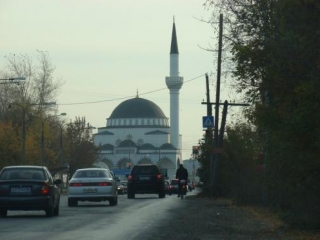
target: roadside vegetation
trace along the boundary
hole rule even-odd
[[[1,80],[0,97],[0,169],[5,166],[10,165],[28,164],[33,165],[45,165],[50,169],[57,169],[69,165],[71,174],[77,169],[83,167],[90,167],[98,159],[98,148],[94,146],[92,136],[92,129],[84,117],[76,117],[73,121],[65,122],[61,116],[65,114],[59,112],[56,103],[57,94],[63,83],[60,79],[53,78],[55,69],[47,52],[37,51],[36,57],[32,57],[24,55],[17,55],[13,54],[6,56],[7,64],[1,68],[0,75],[0,79],[7,79],[15,77],[26,77],[25,81]]]
[[[320,224],[320,96],[320,4],[318,0],[219,0],[206,2],[207,9],[213,9],[212,20],[216,22],[222,12],[224,19],[224,49],[230,51],[231,57],[226,56],[223,63],[227,65],[232,73],[233,85],[237,92],[243,94],[245,102],[250,103],[250,107],[243,108],[244,121],[227,125],[224,138],[220,164],[216,176],[215,185],[216,191],[212,191],[210,183],[210,162],[211,156],[210,143],[212,139],[205,138],[201,145],[201,150],[198,157],[201,167],[197,173],[204,184],[204,192],[209,195],[213,193],[215,197],[230,197],[238,204],[249,205],[261,205],[273,210],[282,220],[294,227],[318,231]]]

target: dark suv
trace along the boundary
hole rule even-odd
[[[141,194],[158,194],[160,199],[165,197],[165,183],[164,178],[161,173],[157,165],[153,164],[138,164],[133,166],[131,173],[128,177],[127,192],[127,197],[130,199],[134,198],[136,193]]]

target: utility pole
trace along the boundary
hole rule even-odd
[[[206,97],[207,109],[207,116],[212,116],[212,106],[210,103],[210,96],[209,81],[208,74],[206,74],[206,93],[207,99]],[[210,162],[210,166],[209,164],[210,170],[210,185],[212,188],[213,182],[213,174],[214,164],[213,159],[214,161],[213,155],[211,151],[210,150],[207,156]],[[210,126],[206,131],[205,135],[206,143],[209,146],[211,146],[212,142],[212,130]]]
[[[225,101],[224,106],[222,119],[220,131],[219,135],[219,106],[221,105],[220,100],[220,91],[221,69],[222,47],[223,25],[223,14],[220,14],[219,25],[219,35],[218,58],[217,76],[216,89],[216,102],[211,104],[210,100],[208,79],[206,83],[207,91],[207,102],[203,103],[207,105],[207,112],[208,116],[212,116],[212,105],[215,104],[215,114],[214,118],[215,122],[214,127],[214,142],[213,146],[208,147],[211,149],[210,158],[210,194],[215,195],[219,194],[219,186],[218,182],[219,166],[223,137],[225,127],[228,105],[241,106],[248,106],[248,104],[242,104],[228,103],[228,101]],[[211,138],[211,129],[207,129],[206,135],[210,133]],[[208,140],[208,136],[206,136],[207,142]]]
[[[219,120],[219,113],[220,93],[220,89],[221,69],[221,64],[222,46],[223,26],[223,14],[220,14],[219,27],[219,36],[218,57],[217,77],[216,90],[216,97],[215,112],[215,116],[214,137],[214,148],[218,149],[219,143],[219,134],[218,130]],[[215,194],[216,186],[215,176],[217,171],[216,166],[217,168],[218,157],[218,153],[214,153],[214,160],[213,167],[211,170],[213,177],[212,175],[211,190],[211,195]]]
[[[210,94],[209,85],[209,81],[208,74],[206,74],[206,89],[207,95],[206,93],[207,97],[207,103],[210,103]],[[207,116],[212,116],[212,106],[211,104],[207,104]]]

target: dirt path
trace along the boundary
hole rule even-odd
[[[292,240],[313,240],[320,239],[320,234],[314,235],[290,229],[283,224],[278,218],[269,213],[265,209],[242,207],[238,207],[232,204],[229,200],[223,199],[214,200],[209,198],[194,196],[188,196],[181,201],[181,208],[172,214],[172,219],[170,219],[151,233],[148,239],[157,240],[159,239],[188,240],[248,240],[252,239],[267,240],[275,240],[279,239]]]

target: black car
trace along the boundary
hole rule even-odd
[[[61,179],[54,180],[48,169],[43,166],[9,166],[3,168],[0,173],[0,215],[6,218],[8,210],[22,210],[26,211],[35,210],[44,210],[48,217],[59,215],[60,191],[57,185],[61,183]]]
[[[128,177],[127,194],[128,199],[135,198],[135,194],[158,194],[159,198],[165,198],[165,183],[164,178],[159,169],[157,165],[153,164],[139,164],[133,166],[131,173]]]
[[[172,180],[171,181],[169,187],[169,193],[167,194],[171,195],[174,194],[178,194],[178,185],[179,181],[178,179],[174,179]]]
[[[170,181],[169,180],[165,180],[165,190],[166,194],[169,194],[170,186]]]

